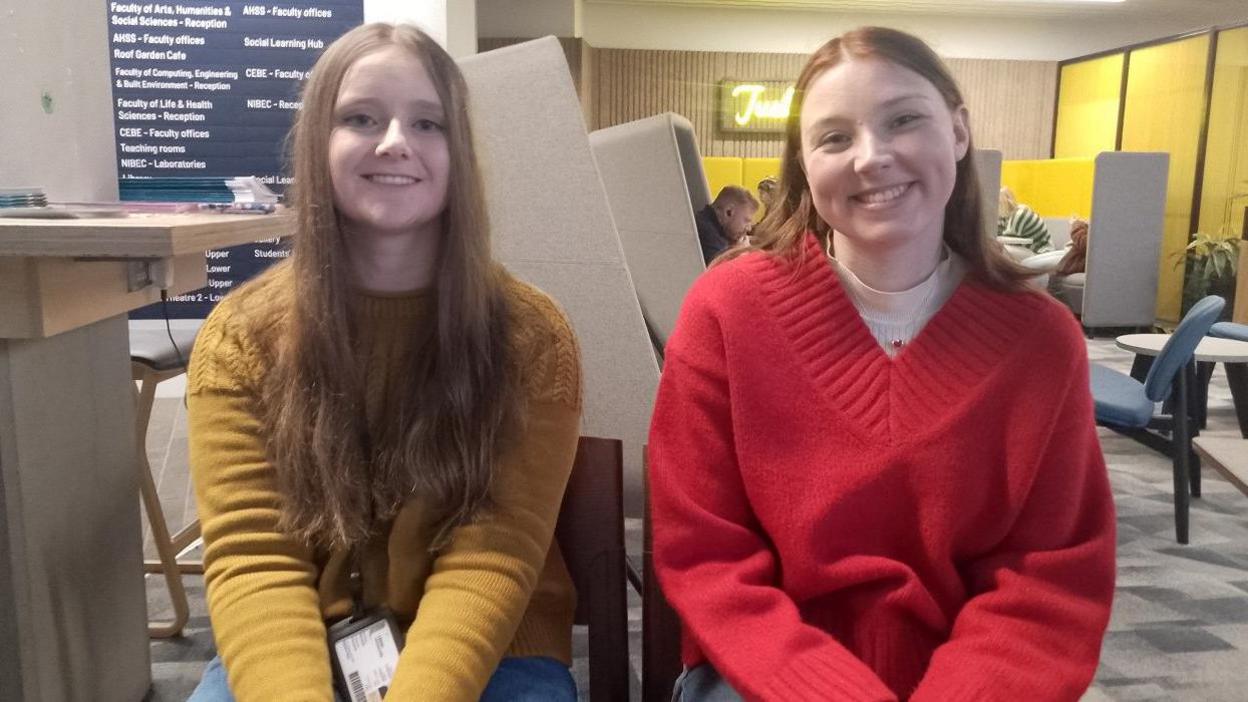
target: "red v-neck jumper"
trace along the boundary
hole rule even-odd
[[[1095,431],[1085,346],[1078,325],[1062,307],[1038,293],[1005,294],[967,280],[897,357],[890,360],[870,333],[810,236],[793,263],[753,253],[712,268],[691,288],[668,348],[650,436],[649,453],[655,566],[664,591],[684,623],[684,664],[710,662],[745,699],[783,702],[843,700],[1077,700],[1093,679],[1114,589],[1115,519],[1107,473]]]

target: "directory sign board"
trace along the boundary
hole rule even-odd
[[[290,181],[284,170],[284,141],[299,104],[299,89],[323,47],[363,21],[363,0],[305,0],[271,3],[190,0],[185,3],[108,0],[111,73],[119,178],[204,176],[209,177],[255,176],[279,194]],[[208,253],[208,287],[172,298],[169,315],[179,318],[202,318],[227,291],[287,254],[282,242],[274,241]],[[136,318],[161,317],[159,306],[134,312]]]

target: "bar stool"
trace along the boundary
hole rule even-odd
[[[148,622],[149,637],[166,638],[180,635],[189,618],[189,606],[182,580],[182,573],[203,573],[203,562],[179,562],[176,555],[200,537],[200,527],[197,519],[174,535],[170,535],[146,452],[146,438],[157,384],[184,374],[198,329],[175,329],[171,332],[176,348],[170,343],[170,332],[165,329],[138,329],[130,325],[130,350],[133,379],[141,384],[136,390],[136,435],[138,450],[141,495],[159,559],[144,562],[145,573],[159,573],[164,574],[175,618],[168,622]]]

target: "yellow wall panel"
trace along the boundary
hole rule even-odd
[[[1173,321],[1179,319],[1183,278],[1182,268],[1176,266],[1189,239],[1199,137],[1204,105],[1204,88],[1210,38],[1208,34],[1132,51],[1129,60],[1122,144],[1122,151],[1162,151],[1170,154],[1166,209],[1160,259],[1157,310],[1159,319]]]
[[[1026,204],[1043,217],[1064,217],[1077,216],[1085,220],[1090,217],[1094,176],[1094,158],[1069,158],[1061,159],[1022,161],[1004,161],[1002,165],[1002,185],[1010,188],[1019,203]]]
[[[713,200],[723,187],[729,185],[741,185],[743,178],[743,164],[741,158],[731,157],[704,157],[703,166],[709,189],[710,196]]]
[[[759,195],[757,188],[758,183],[767,176],[778,176],[780,169],[780,158],[771,158],[704,157],[703,164],[712,200],[722,187],[729,185],[735,185],[745,188],[757,199]],[[761,206],[757,211],[754,220],[758,221],[764,215]]]
[[[751,192],[757,198],[761,198],[758,189],[758,183],[767,176],[773,176],[779,178],[781,159],[777,158],[744,158],[743,163],[743,181],[741,185]],[[755,215],[754,221],[760,221],[764,213],[764,208],[760,206]]]
[[[1115,150],[1120,103],[1121,81],[1124,59],[1123,53],[1065,65],[1061,68],[1054,149],[1054,158],[1093,158],[1101,152]]]
[[[1248,204],[1248,27],[1220,32],[1218,39],[1202,189],[1199,231],[1236,238],[1243,232],[1244,209]]]
[[[743,163],[743,180],[740,184],[749,190],[757,197],[757,184],[764,178],[768,176],[779,177],[781,159],[777,158],[744,158]]]

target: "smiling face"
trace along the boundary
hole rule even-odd
[[[837,238],[864,249],[903,247],[936,250],[943,233],[944,211],[954,187],[957,162],[967,155],[969,140],[965,108],[950,109],[936,88],[919,74],[891,62],[873,58],[847,59],[815,78],[808,87],[800,114],[801,157],[814,206],[821,219],[841,235]]]
[[[450,165],[444,108],[430,76],[422,62],[402,47],[392,46],[363,55],[344,74],[336,100],[328,156],[335,206],[349,237],[436,236],[446,207]]]

